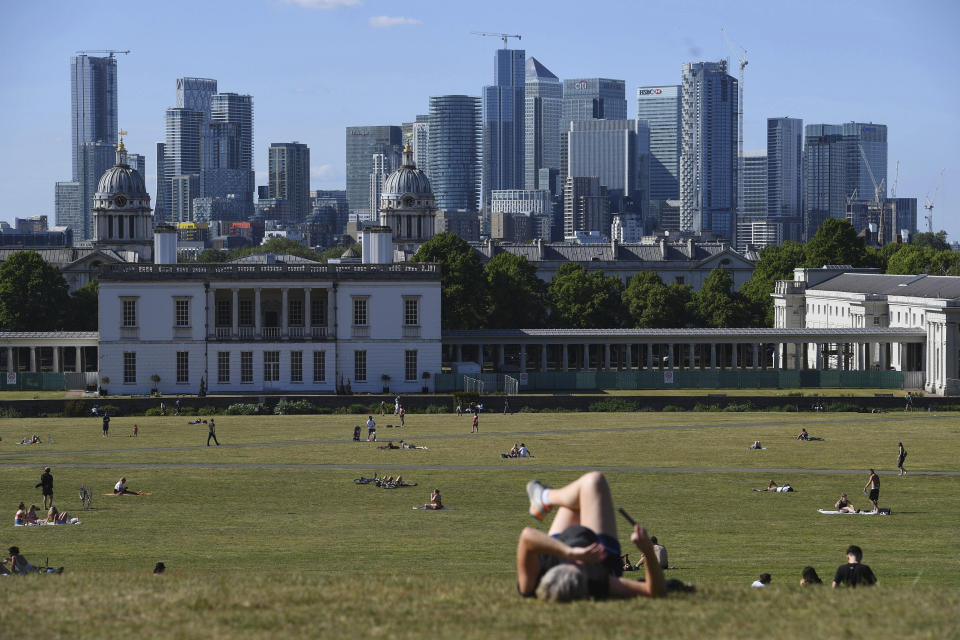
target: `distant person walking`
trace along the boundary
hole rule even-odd
[[[109,426],[110,418],[108,413],[104,412],[102,419],[102,433],[103,437],[108,437],[109,433]]]
[[[913,398],[912,394],[909,390],[905,397],[905,411],[912,411],[913,405]]]
[[[474,432],[478,433],[479,431],[479,413],[474,413],[472,424],[472,428],[471,433],[475,433]]]
[[[872,469],[870,469],[870,474],[867,482],[864,488],[864,493],[867,494],[867,489],[869,489],[868,499],[873,506],[873,513],[875,514],[879,512],[878,502],[879,494],[879,475]]]
[[[907,470],[903,466],[907,453],[901,441],[898,444],[899,451],[898,454],[897,467],[901,476],[907,475]]]
[[[366,423],[368,430],[368,441],[376,441],[376,424],[371,414]]]
[[[34,488],[42,488],[43,506],[45,510],[53,506],[53,478],[50,467],[46,467],[40,478],[40,482]]]
[[[216,436],[216,432],[215,423],[213,418],[210,418],[208,425],[208,435],[207,446],[210,446],[211,437],[216,444],[216,446],[220,446]]]

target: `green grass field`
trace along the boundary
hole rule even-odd
[[[351,441],[352,429],[367,416],[217,417],[221,447],[205,447],[206,427],[187,425],[187,418],[114,418],[106,440],[96,419],[0,420],[0,491],[10,519],[1,546],[17,545],[31,561],[67,566],[64,575],[0,579],[6,598],[0,609],[0,637],[27,622],[42,637],[357,637],[763,637],[957,637],[960,617],[960,548],[955,541],[960,521],[960,416],[954,414],[572,413],[481,415],[479,435],[470,435],[470,417],[408,414],[406,429],[387,429],[392,417],[377,418],[380,441],[406,439],[430,450],[378,450],[373,443]],[[593,468],[605,471],[616,499],[669,548],[673,577],[697,584],[699,593],[656,601],[584,602],[564,606],[521,600],[515,593],[514,552],[518,533],[536,521],[526,515],[525,482],[535,477],[555,487]],[[18,501],[40,503],[39,476],[44,465],[54,468],[56,505],[75,512],[79,484],[95,487],[93,509],[80,514],[82,526],[13,528],[11,520]],[[800,568],[813,564],[828,583],[848,544],[858,543],[882,583],[876,588],[847,591],[798,587]],[[868,506],[861,492],[870,466],[882,473],[881,505],[892,508],[892,516],[821,516],[843,490],[859,508]],[[352,479],[376,472],[402,475],[419,487],[390,490],[355,485]],[[104,497],[121,475],[149,497]],[[439,486],[450,512],[413,511]],[[498,455],[517,441],[526,442],[537,458],[504,460]],[[892,474],[900,439],[909,451],[905,479]],[[754,493],[771,479],[793,484],[794,494]],[[761,591],[748,586],[762,571],[773,574],[773,585]],[[793,441],[802,426],[825,442]],[[43,445],[13,445],[32,432],[42,435]],[[157,560],[166,562],[168,575],[156,579],[149,573]],[[759,438],[768,450],[747,450]],[[621,542],[628,546],[628,529],[620,528]],[[135,422],[142,435],[128,437]]]

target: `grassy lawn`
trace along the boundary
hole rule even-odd
[[[18,400],[56,399],[61,399],[67,397],[67,391],[28,391],[0,391],[0,402]]]
[[[960,524],[960,416],[955,414],[571,413],[481,415],[479,435],[470,435],[469,417],[409,415],[406,429],[387,429],[391,417],[377,418],[380,440],[405,440],[430,447],[428,451],[380,450],[373,443],[351,442],[352,429],[367,416],[217,417],[221,448],[205,447],[206,427],[186,424],[187,418],[114,418],[106,440],[96,419],[0,420],[0,492],[11,517],[18,501],[41,502],[37,484],[43,465],[52,465],[58,507],[76,510],[78,484],[95,487],[94,510],[80,513],[82,526],[10,528],[0,546],[19,545],[29,560],[67,566],[64,575],[1,579],[7,602],[0,609],[0,629],[14,629],[41,609],[50,616],[38,630],[43,637],[276,637],[282,635],[329,637],[622,637],[638,633],[655,637],[953,637],[960,614],[960,576],[955,532]],[[697,584],[699,593],[660,601],[586,602],[562,607],[522,600],[515,595],[514,549],[520,529],[537,522],[526,515],[525,482],[534,476],[557,487],[588,469],[604,470],[616,499],[669,548],[673,577]],[[801,567],[811,564],[828,582],[849,544],[858,543],[881,582],[875,590],[837,591],[797,587]],[[816,513],[846,491],[856,507],[868,506],[861,490],[870,466],[882,473],[881,504],[894,510],[892,516],[827,516]],[[402,475],[419,487],[389,490],[354,485],[352,479],[375,471]],[[436,486],[454,511],[413,511]],[[121,475],[149,497],[103,497]],[[524,461],[498,457],[516,441],[524,441],[538,457]],[[900,439],[909,451],[906,479],[891,475]],[[793,484],[796,494],[754,493],[771,479]],[[762,571],[773,574],[773,584],[763,591],[748,586]],[[12,445],[34,431],[42,435],[43,445]],[[150,568],[160,559],[168,565],[168,576],[152,578]],[[794,442],[801,425],[823,442]],[[746,447],[759,438],[768,449],[752,452]],[[139,438],[127,437],[136,422],[142,431]],[[627,529],[620,530],[625,550],[629,544]]]

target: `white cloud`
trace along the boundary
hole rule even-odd
[[[399,16],[392,17],[390,16],[373,16],[369,18],[369,25],[373,28],[389,28],[397,26],[414,25],[421,24],[421,20],[414,18]]]
[[[295,5],[305,9],[328,10],[336,9],[340,8],[358,6],[362,4],[360,0],[279,0],[280,4]]]
[[[333,170],[333,164],[322,164],[324,165],[311,166],[310,172],[312,177],[319,178],[324,178],[332,174]]]

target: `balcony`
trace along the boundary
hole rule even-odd
[[[370,329],[369,325],[353,325],[351,333],[352,337],[361,337],[366,338],[370,336]]]
[[[326,338],[328,335],[327,326],[311,326],[312,338]]]
[[[288,326],[288,337],[292,339],[302,339],[304,336],[304,327],[300,326]]]
[[[281,336],[281,327],[262,327],[261,330],[262,337],[265,339],[279,339]]]
[[[215,330],[216,334],[216,338],[220,340],[230,339],[232,336],[232,326],[218,326]]]
[[[252,326],[239,326],[239,338],[243,340],[252,340],[254,337],[255,328]]]
[[[404,338],[419,338],[421,335],[421,328],[418,324],[417,326],[403,326],[402,330],[402,334]]]

